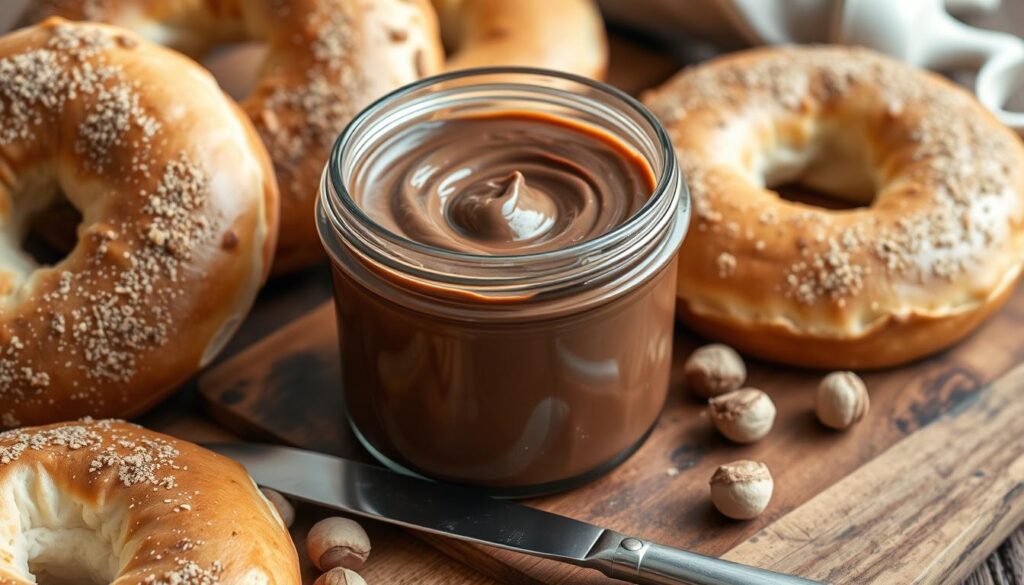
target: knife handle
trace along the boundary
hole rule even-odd
[[[607,576],[641,585],[823,585],[819,582],[743,565],[678,549],[607,531],[598,542],[590,555],[588,566],[599,570]]]

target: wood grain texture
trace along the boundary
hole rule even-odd
[[[994,384],[972,396],[935,422],[909,436],[851,474],[729,551],[724,558],[834,583],[950,583],[961,579],[1011,532],[1024,515],[1024,366],[1019,366]]]
[[[1024,530],[1019,529],[1003,543],[995,553],[991,555],[964,581],[964,585],[1019,585],[1024,582]]]

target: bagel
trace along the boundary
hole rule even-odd
[[[262,496],[241,465],[197,446],[118,421],[85,421],[9,431],[0,435],[0,584],[27,585],[41,583],[179,585],[252,584],[301,585],[298,557],[290,537],[274,507]]]
[[[103,25],[76,24],[56,18],[0,38],[0,426],[9,427],[74,419],[85,415],[126,417],[141,413],[172,391],[219,352],[249,310],[271,264],[276,230],[277,191],[268,155],[248,120],[219,89],[214,79],[192,61],[123,30]],[[40,265],[19,247],[34,215],[62,197],[82,214],[72,251],[55,265]]]
[[[599,11],[592,0],[433,0],[441,23],[442,34],[449,53],[445,67],[448,71],[476,67],[503,66],[528,66],[559,70],[597,79],[603,78],[607,67],[607,47],[603,24]]]
[[[966,91],[939,77],[863,49],[831,47],[761,48],[733,54],[683,72],[644,99],[663,121],[677,149],[692,196],[693,210],[690,230],[679,254],[678,305],[680,318],[698,332],[730,344],[751,355],[795,365],[825,368],[874,368],[900,364],[945,348],[968,334],[1004,302],[1019,279],[1024,258],[1024,149],[1019,138],[1001,124]],[[795,182],[855,206],[850,209],[828,209],[782,198],[773,188]]]
[[[54,15],[76,20],[100,21],[129,28],[152,40],[199,58],[218,45],[248,40],[265,42],[268,50],[253,91],[240,105],[251,118],[270,153],[281,192],[281,230],[273,273],[282,274],[310,265],[324,256],[315,227],[313,210],[322,172],[333,142],[352,116],[373,100],[402,85],[441,70],[443,55],[434,14],[427,0],[197,0],[169,2],[165,0],[38,0],[22,20],[31,21]]]

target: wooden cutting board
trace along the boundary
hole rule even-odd
[[[967,340],[951,350],[909,366],[864,374],[872,399],[870,415],[850,431],[841,434],[821,427],[813,417],[813,389],[822,374],[751,361],[749,383],[772,394],[779,411],[775,429],[764,441],[752,446],[732,445],[715,434],[700,405],[681,388],[681,363],[700,340],[678,327],[670,399],[650,439],[639,452],[610,475],[574,491],[532,500],[529,504],[672,545],[838,583],[946,583],[962,578],[1024,519],[1024,368],[1010,371],[1024,360],[1024,290],[1020,289],[1002,311]],[[367,460],[344,423],[333,308],[326,304],[209,371],[198,382],[210,414],[238,434]],[[775,477],[776,493],[766,513],[752,522],[730,522],[716,513],[707,500],[707,480],[719,463],[742,458],[766,461]],[[603,583],[602,576],[506,552],[429,537],[429,542],[484,573],[509,583]]]

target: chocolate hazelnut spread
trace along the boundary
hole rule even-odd
[[[345,399],[349,420],[363,444],[387,465],[440,479],[483,486],[508,496],[541,493],[577,484],[614,467],[638,447],[658,417],[668,390],[675,305],[676,253],[687,224],[687,200],[670,142],[653,118],[632,100],[617,95],[585,97],[593,82],[560,98],[547,89],[535,111],[495,109],[508,101],[502,85],[455,85],[471,97],[436,91],[427,80],[356,119],[337,144],[318,207],[318,226],[333,267]],[[638,117],[612,121],[570,113],[577,103],[600,99]],[[543,77],[558,74],[517,72],[509,76]],[[475,75],[466,72],[449,78],[458,81]],[[469,102],[479,102],[485,107],[473,113]],[[569,105],[549,110],[559,98]]]
[[[558,249],[599,236],[625,221],[647,201],[656,186],[653,172],[640,155],[610,134],[559,117],[507,111],[497,115],[466,117],[420,124],[387,138],[354,170],[351,190],[358,204],[378,224],[413,241],[459,252],[490,255],[526,254]]]

